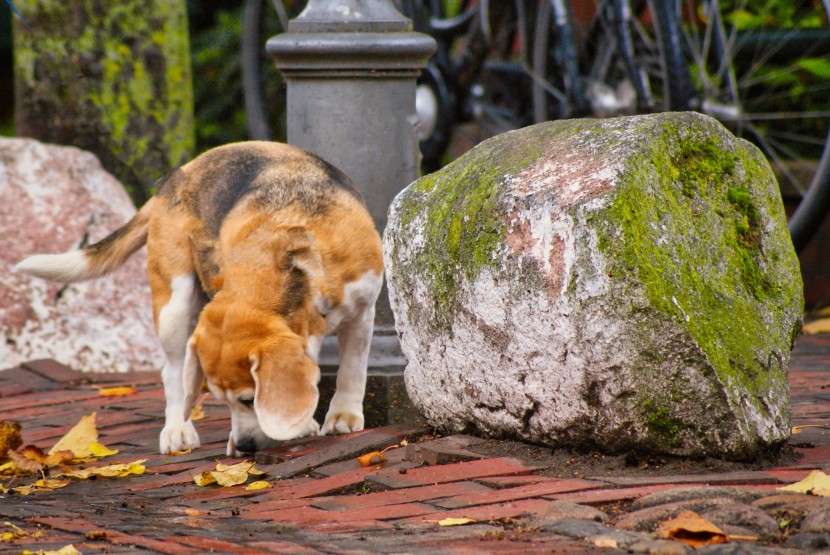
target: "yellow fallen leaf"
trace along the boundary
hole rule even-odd
[[[14,473],[14,467],[15,469],[14,462],[10,461],[0,465],[0,475],[9,475]]]
[[[245,489],[249,491],[253,491],[265,489],[270,487],[270,484],[266,481],[255,481],[248,485]]]
[[[113,477],[118,478],[133,475],[141,475],[145,473],[146,468],[143,464],[148,459],[143,459],[134,462],[82,469],[64,473],[58,476],[62,476],[84,480],[94,477]]]
[[[217,470],[212,472],[218,484],[225,487],[243,484],[247,481],[250,469],[254,467],[253,463],[249,463],[246,461],[233,465],[224,465],[220,463],[217,464]],[[261,472],[257,470],[256,472]]]
[[[89,444],[98,440],[98,432],[96,426],[96,413],[82,417],[78,423],[49,450],[48,454],[52,454],[59,451],[70,451],[74,454],[75,458],[90,458],[92,454],[89,449]]]
[[[68,486],[71,482],[69,480],[47,479],[41,479],[29,485],[12,488],[12,491],[21,495],[29,495],[34,493],[53,490]]]
[[[696,548],[704,545],[726,543],[727,539],[726,534],[713,523],[693,511],[686,510],[681,512],[675,517],[661,523],[658,529],[658,538],[676,540]]]
[[[0,460],[4,459],[7,451],[17,449],[23,442],[21,434],[21,426],[19,422],[6,420],[0,420]]]
[[[99,388],[99,395],[104,396],[112,397],[113,396],[126,396],[131,395],[136,393],[136,388],[132,386],[118,386],[120,387]]]
[[[88,447],[93,457],[101,458],[114,455],[120,452],[118,450],[114,450],[107,447],[96,441],[92,441]]]
[[[0,535],[0,542],[10,543],[20,539],[33,539],[40,538],[44,535],[42,531],[38,531],[30,533],[9,522],[4,522],[4,526],[12,529],[4,532]]]
[[[806,324],[801,328],[803,333],[812,335],[813,334],[826,333],[830,332],[830,318],[824,318],[815,320]]]
[[[445,518],[445,519],[438,521],[439,526],[455,526],[464,525],[476,522],[475,520],[467,518]]]
[[[802,480],[796,483],[777,488],[776,489],[783,491],[788,491],[800,493],[809,493],[820,496],[830,496],[830,476],[819,470],[813,470]]]
[[[813,428],[827,428],[826,424],[814,424],[810,425],[804,425],[796,426],[792,427],[791,431],[792,435],[797,435],[801,433],[804,429]]]
[[[217,463],[216,470],[205,471],[200,475],[194,477],[194,482],[200,486],[205,486],[213,483],[217,483],[222,486],[227,487],[243,484],[247,481],[249,475],[261,475],[266,473],[256,468],[254,463],[247,461],[243,461],[233,465],[226,465],[222,463]]]
[[[205,471],[199,475],[193,477],[194,481],[198,486],[203,487],[211,484],[216,483],[216,479],[213,475],[212,471]]]
[[[27,550],[22,551],[22,555],[81,555],[74,546],[70,544],[58,550],[32,552]]]
[[[190,418],[193,422],[199,421],[204,419],[206,415],[202,404],[195,405],[191,411]]]

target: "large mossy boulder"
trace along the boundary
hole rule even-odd
[[[592,447],[607,452],[641,452],[751,460],[781,444],[791,434],[787,371],[791,347],[801,325],[803,297],[799,265],[788,234],[780,194],[768,163],[756,147],[735,137],[713,119],[693,113],[672,113],[605,120],[554,121],[501,135],[483,143],[442,170],[418,180],[398,195],[392,205],[384,238],[390,297],[404,354],[408,360],[405,379],[410,396],[432,425],[446,432],[464,431],[560,446]]]

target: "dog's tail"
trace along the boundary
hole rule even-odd
[[[81,281],[100,277],[113,271],[122,265],[138,250],[146,243],[149,217],[158,201],[154,196],[143,206],[127,224],[99,242],[81,249],[60,254],[34,255],[22,260],[13,269],[39,277],[65,283]]]

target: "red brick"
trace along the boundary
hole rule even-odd
[[[735,471],[728,472],[682,475],[617,477],[599,477],[594,479],[610,483],[619,486],[641,486],[663,484],[686,485],[698,484],[713,485],[771,484],[779,482],[775,477],[766,472],[758,471]]]
[[[557,494],[545,496],[545,499],[550,499],[555,500],[564,499],[583,504],[598,504],[602,503],[636,499],[648,494],[669,489],[674,489],[678,487],[677,485],[669,484],[654,485],[626,488],[597,489],[577,492]],[[686,485],[683,487],[695,487],[699,485]]]
[[[37,414],[43,412],[56,415],[65,414],[66,410],[60,405],[84,403],[99,396],[96,392],[73,390],[65,390],[61,389],[48,392],[36,392],[29,394],[17,396],[10,399],[4,399],[0,413],[0,418],[9,419],[14,419],[16,413],[20,416],[16,418],[19,420],[32,414]]]
[[[314,523],[310,526],[316,533],[330,533],[334,534],[339,533],[377,531],[393,529],[394,525],[388,522],[373,520],[331,521],[325,522]]]
[[[529,474],[533,469],[525,466],[518,460],[507,458],[496,458],[429,467],[424,467],[409,469],[404,475],[393,469],[383,470],[367,478],[367,480],[390,488],[402,488],[466,480],[492,476]]]
[[[136,535],[117,533],[107,533],[106,541],[117,545],[132,546],[140,547],[168,555],[182,555],[199,554],[204,553],[202,550],[190,547],[176,541],[154,539]],[[177,540],[181,542],[189,543],[192,538],[188,538],[182,537]]]
[[[256,513],[256,519],[260,519],[287,524],[302,526],[314,523],[335,521],[340,522],[374,520],[390,520],[417,516],[436,512],[436,508],[430,505],[419,503],[407,503],[399,505],[390,505],[342,511],[325,511],[309,507],[301,507]]]
[[[550,482],[544,482],[480,493],[457,496],[437,501],[435,505],[448,509],[512,501],[553,494],[592,489],[604,486],[599,482],[577,479],[563,479]]]
[[[796,451],[802,455],[796,464],[791,466],[795,468],[822,468],[830,463],[830,446],[818,446],[820,447],[808,448],[797,448]]]
[[[485,486],[471,482],[455,482],[444,484],[409,488],[379,492],[356,496],[333,496],[322,498],[313,502],[313,506],[328,510],[341,510],[373,507],[419,501],[426,501],[462,495],[479,494],[494,491]]]
[[[260,553],[270,552],[285,555],[320,554],[319,550],[309,547],[285,542],[269,541],[252,541],[245,544],[253,548],[258,549]]]
[[[285,496],[292,498],[313,497],[336,491],[351,486],[362,483],[367,476],[377,472],[372,467],[367,468],[361,468],[341,474],[300,483],[285,489]]]
[[[305,507],[310,507],[315,498],[305,498],[301,499],[276,499],[269,501],[248,504],[240,509],[240,517],[255,520],[267,520],[270,513],[287,509],[291,509]]]
[[[330,476],[361,468],[360,464],[356,458],[347,460],[318,467],[313,470],[313,474],[323,476]],[[417,465],[408,462],[404,462],[405,449],[401,448],[396,448],[385,451],[382,455],[386,458],[386,462],[377,465],[373,468],[383,469],[392,467],[399,468],[405,465],[408,469]]]
[[[803,480],[811,471],[807,469],[798,469],[782,468],[780,469],[773,469],[765,471],[767,473],[775,477],[780,483],[785,484],[793,483]]]
[[[316,480],[309,478],[295,479],[288,481],[272,481],[266,476],[260,477],[271,484],[270,488],[245,493],[261,498],[257,501],[275,499],[281,500],[287,497],[286,492],[304,483]],[[214,500],[240,496],[232,491],[239,488],[230,488],[208,487],[192,491],[183,495],[183,499],[190,501]]]
[[[524,476],[497,476],[477,479],[476,481],[486,485],[498,488],[510,487],[559,480],[559,478],[553,478],[542,476],[526,475]]]
[[[189,546],[193,547],[203,553],[214,552],[244,555],[261,555],[262,551],[255,548],[220,540],[195,536],[189,536],[185,537],[175,537],[165,538],[164,541],[184,542]]]
[[[311,507],[301,505],[287,509],[257,512],[239,513],[245,518],[256,520],[265,520],[287,524],[303,525],[309,523],[324,521],[332,519],[332,513]]]
[[[54,382],[22,367],[18,367],[0,371],[0,397],[8,397],[20,395],[28,393],[50,390],[61,386]]]
[[[405,459],[416,464],[439,465],[485,458],[484,456],[474,453],[467,449],[471,443],[482,441],[471,436],[461,435],[455,435],[424,442],[407,444]]]
[[[67,385],[75,385],[90,382],[89,376],[51,359],[43,359],[23,363],[21,366],[30,371],[40,376],[55,382]]]
[[[71,532],[75,532],[84,534],[90,531],[101,529],[88,521],[75,517],[30,517],[27,521],[45,525],[55,529]]]
[[[274,465],[271,470],[275,475],[285,478],[308,472],[317,467],[347,459],[357,457],[364,454],[398,444],[404,435],[373,430],[365,430],[360,432],[338,436],[329,444],[305,455]]]
[[[438,521],[448,518],[468,518],[478,521],[487,521],[515,517],[532,512],[550,503],[543,499],[529,499],[521,501],[473,507],[433,513],[423,517],[408,518],[404,522],[416,524],[427,524],[438,526]]]

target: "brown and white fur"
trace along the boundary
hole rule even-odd
[[[81,250],[55,255],[35,255],[20,262],[15,269],[48,279],[70,282],[100,277],[117,268],[146,242],[155,326],[167,360],[162,372],[166,402],[166,422],[159,439],[162,454],[199,447],[199,437],[189,416],[205,375],[211,394],[229,404],[233,421],[227,451],[230,456],[266,448],[276,441],[314,434],[343,433],[363,429],[362,409],[375,302],[381,288],[383,268],[380,237],[356,190],[345,175],[314,155],[284,144],[264,142],[231,144],[208,151],[165,178],[157,195],[149,200],[129,223],[103,240]],[[337,386],[322,428],[312,419],[318,400],[319,367],[316,363],[323,335],[336,332],[341,350]]]

